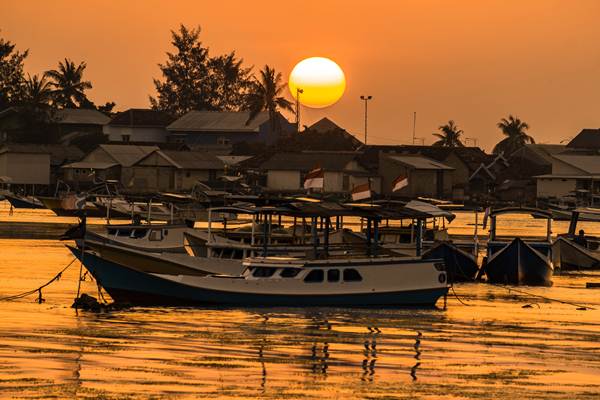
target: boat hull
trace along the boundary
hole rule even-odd
[[[75,217],[80,216],[83,210],[69,210],[64,208],[62,203],[62,199],[55,197],[38,197],[44,206],[54,212],[56,216]],[[106,216],[90,202],[86,202],[86,206],[85,210],[86,216],[91,217],[96,217],[100,218]]]
[[[295,307],[320,306],[369,307],[369,306],[394,307],[414,306],[421,307],[433,307],[439,298],[447,293],[448,287],[444,286],[427,289],[392,291],[373,293],[369,292],[338,294],[309,294],[305,295],[291,294],[273,294],[227,291],[188,285],[165,277],[158,275],[141,272],[103,259],[92,253],[86,252],[83,261],[85,266],[95,278],[116,302],[137,305],[197,306],[202,305],[237,306],[254,307],[277,306]],[[76,257],[81,258],[81,251],[70,248]]]
[[[563,271],[576,270],[596,270],[600,269],[600,252],[596,251],[591,251],[568,239],[569,238],[559,237],[553,244],[552,249],[555,265]]]
[[[451,243],[445,242],[440,242],[423,254],[423,259],[443,259],[447,273],[451,282],[457,282],[474,281],[479,270],[479,267],[475,258],[471,255],[459,249]]]
[[[5,195],[6,198],[12,206],[13,208],[20,209],[44,209],[46,208],[43,204],[34,202],[27,199],[22,198],[9,195]]]
[[[483,268],[489,282],[516,285],[545,286],[552,286],[553,267],[551,261],[543,254],[539,252],[519,238],[515,238],[512,242],[494,253]]]

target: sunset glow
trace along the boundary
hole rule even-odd
[[[288,83],[291,95],[296,99],[297,89],[301,89],[300,104],[313,108],[322,108],[330,106],[336,103],[342,96],[345,90],[346,86],[345,76],[341,68],[333,61],[327,58],[321,57],[311,57],[300,62],[295,66],[290,75]]]

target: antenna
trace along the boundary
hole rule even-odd
[[[412,142],[413,146],[415,144],[416,136],[416,120],[417,114],[415,110],[413,117],[413,133]]]

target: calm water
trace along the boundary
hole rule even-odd
[[[35,296],[11,302],[0,302],[0,398],[250,398],[421,398],[425,399],[516,398],[600,398],[600,289],[585,289],[586,281],[600,282],[600,273],[556,276],[553,288],[523,288],[529,292],[590,305],[598,310],[577,310],[575,306],[545,301],[484,284],[461,284],[454,289],[466,306],[450,295],[447,310],[367,310],[322,308],[308,309],[229,309],[139,308],[107,313],[75,312],[70,306],[77,290],[78,265],[73,265],[60,280],[42,291],[45,303],[37,305]],[[0,297],[39,287],[73,259],[58,241],[0,239]],[[514,219],[505,226],[531,233],[544,232],[539,221]],[[461,214],[452,229],[472,232],[470,217]],[[96,296],[95,282],[83,281],[83,291]],[[0,213],[0,221],[10,218]]]

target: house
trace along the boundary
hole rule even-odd
[[[381,176],[382,194],[388,196],[412,198],[420,196],[427,197],[432,197],[440,199],[451,197],[453,184],[452,177],[453,168],[441,162],[419,155],[410,155],[390,153],[384,153],[380,155],[379,164],[379,175]],[[407,177],[409,182],[407,186],[395,192],[393,190],[393,181],[399,177]]]
[[[468,186],[469,190],[469,197],[472,199],[489,200],[494,193],[496,187],[506,180],[501,178],[501,174],[508,169],[510,164],[503,154],[492,156],[491,162],[485,163],[481,163],[477,169],[472,174],[469,178]]]
[[[591,129],[587,128],[589,129],[584,129],[569,142],[566,146],[569,149],[583,151],[593,152],[597,153],[600,152],[600,129]]]
[[[98,111],[93,109],[61,109],[53,112],[50,116],[50,120],[48,131],[43,133],[46,142],[51,142],[60,141],[67,144],[71,143],[79,137],[83,136],[88,137],[93,136],[102,137],[102,126],[109,122],[110,118]],[[31,138],[26,136],[26,132],[28,124],[25,116],[18,107],[11,107],[0,112],[0,142],[22,142]]]
[[[225,111],[190,111],[167,126],[171,141],[192,145],[221,146],[230,146],[235,143],[248,142],[260,142],[268,144],[273,144],[282,137],[296,132],[296,126],[283,117],[280,113],[276,113],[275,121],[270,122],[269,113],[265,111],[260,113],[249,122],[250,113],[246,111],[241,112]]]
[[[68,164],[62,167],[64,180],[77,190],[86,188],[93,185],[97,180],[117,180],[127,187],[131,181],[132,177],[132,166],[138,161],[149,154],[159,149],[157,146],[123,145],[107,144],[102,144],[88,154],[80,161]]]
[[[451,147],[429,146],[405,145],[369,145],[364,147],[364,153],[361,159],[369,168],[375,169],[379,169],[379,163],[382,156],[386,154],[409,155],[419,155],[439,162],[451,168],[452,182],[451,193],[447,196],[461,201],[465,196],[465,191],[468,191],[469,178],[479,167],[482,163],[485,164],[490,162],[490,156],[477,147]]]
[[[590,205],[597,204],[600,199],[600,154],[589,154],[564,153],[553,156],[554,160],[551,173],[535,176],[537,183],[537,199],[554,199],[558,200],[568,197],[574,197],[581,203]]]
[[[163,111],[147,109],[129,109],[129,110],[117,113],[103,128],[103,132],[106,136],[109,142],[132,142],[142,144],[151,144],[164,143],[168,141],[168,132],[166,127],[176,119]]]
[[[132,167],[131,179],[129,186],[140,192],[175,191],[189,191],[199,182],[210,184],[224,174],[225,163],[213,154],[206,152],[163,150],[157,149],[137,161]]]
[[[282,138],[277,144],[277,147],[285,151],[285,149],[293,149],[296,151],[355,151],[362,147],[363,143],[354,136],[327,118],[323,118],[299,133]]]
[[[306,174],[317,167],[324,170],[324,183],[322,192],[327,193],[347,194],[356,186],[366,183],[370,181],[372,190],[377,193],[381,192],[380,180],[378,176],[365,168],[358,160],[358,154],[354,152],[302,152],[298,153],[275,153],[259,167],[266,175],[266,190],[273,192],[302,192]]]
[[[50,185],[50,154],[47,149],[35,144],[5,144],[0,149],[0,177],[14,185]]]

